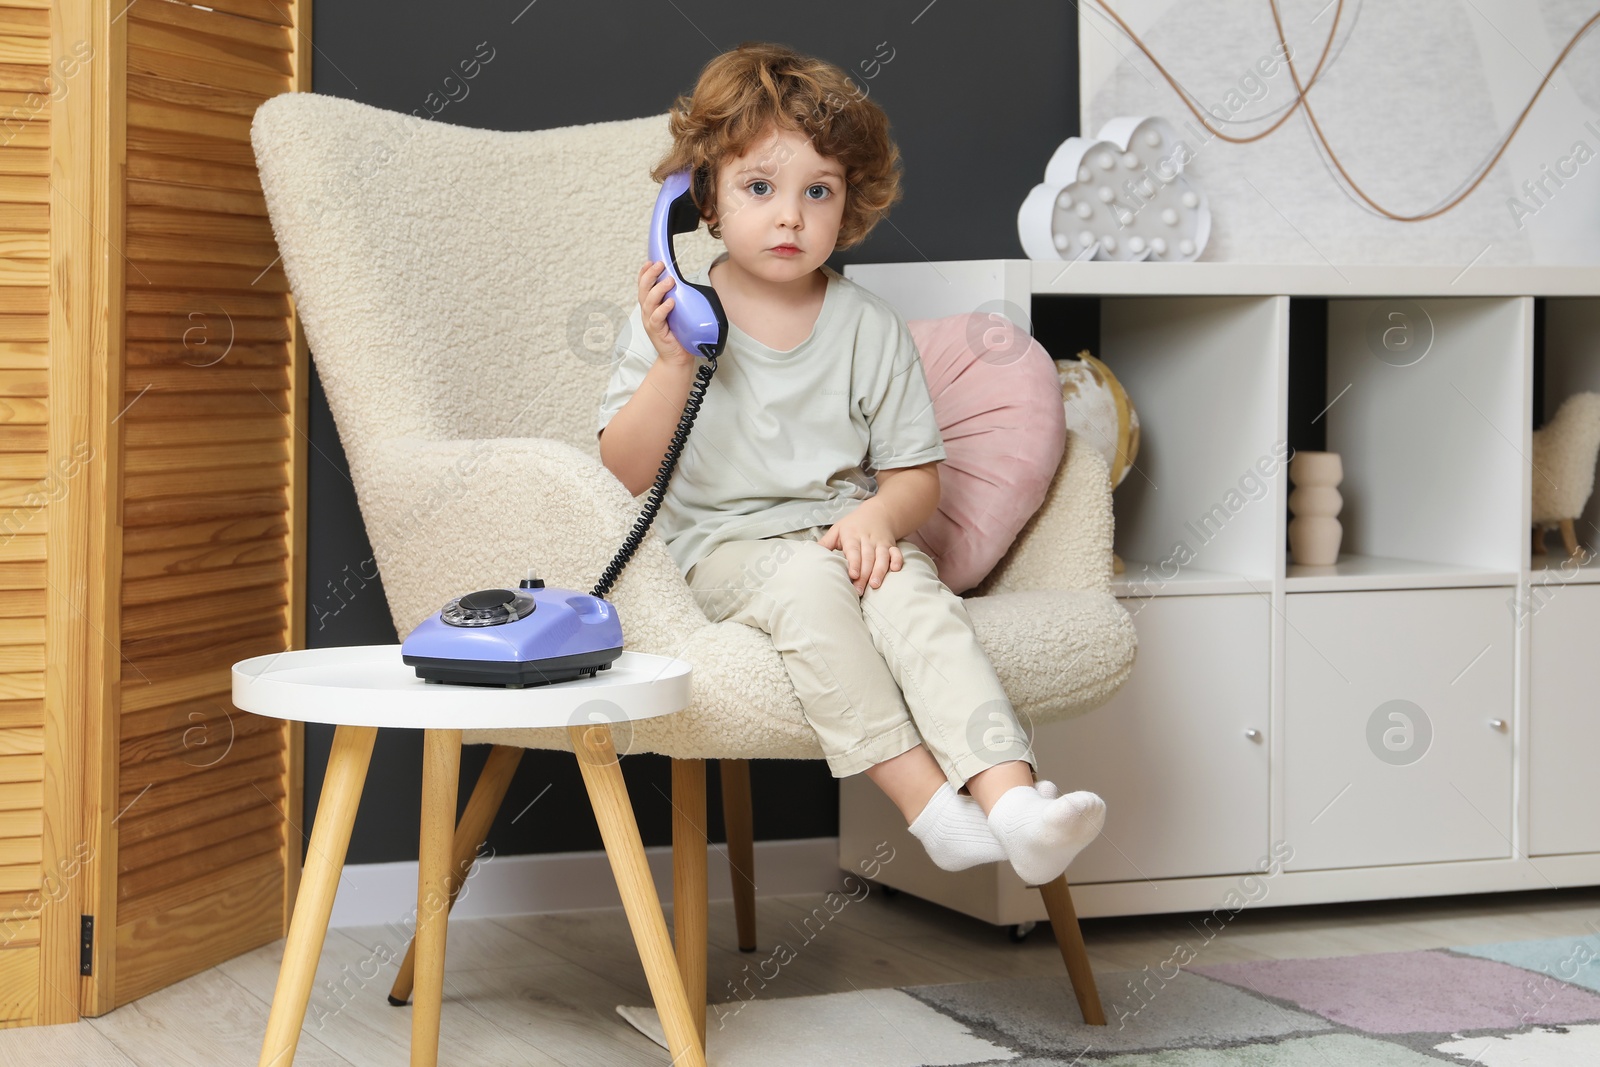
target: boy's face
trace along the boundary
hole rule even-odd
[[[741,269],[776,284],[799,279],[821,266],[834,250],[845,204],[846,187],[843,166],[836,160],[818,155],[808,137],[795,131],[770,129],[741,156],[723,160],[718,168],[716,193],[717,215],[729,257]],[[799,251],[784,251],[781,246],[794,246]]]

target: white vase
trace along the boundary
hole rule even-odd
[[[1342,480],[1342,464],[1338,452],[1297,451],[1289,464],[1289,475],[1294,488],[1289,495],[1288,502],[1292,517],[1288,525],[1289,542],[1292,562],[1303,565],[1330,565],[1337,563],[1342,536],[1342,525],[1337,517],[1342,507],[1342,496],[1337,486]]]

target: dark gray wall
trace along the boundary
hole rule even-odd
[[[905,166],[905,198],[862,245],[828,261],[841,272],[846,263],[1020,257],[1015,213],[1061,140],[1078,132],[1076,7],[1053,0],[984,5],[970,0],[768,5],[699,0],[623,4],[553,0],[480,3],[344,2],[315,7],[313,90],[401,112],[417,109],[486,41],[494,56],[435,120],[498,130],[540,129],[664,113],[710,58],[745,41],[774,41],[825,59],[853,75],[888,114]],[[313,366],[310,430],[307,645],[317,647],[398,642],[359,513],[338,437]],[[497,855],[601,848],[573,757],[569,753],[529,751],[489,837]],[[415,859],[419,819],[421,734],[385,729],[380,734],[348,855],[349,863]],[[826,836],[837,833],[837,788],[823,761],[763,761],[754,765],[755,832],[758,840]],[[670,843],[669,768],[666,758],[640,753],[622,761],[646,846]],[[304,827],[312,825],[333,730],[312,724],[306,734]],[[462,807],[489,748],[471,745],[463,751]],[[711,773],[711,837],[721,841],[720,799]]]

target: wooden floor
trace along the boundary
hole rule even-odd
[[[450,925],[440,1063],[483,1065],[666,1065],[667,1054],[620,1020],[615,1004],[650,1004],[646,985],[620,908],[497,919],[455,920]],[[736,951],[731,903],[711,905],[710,1001],[733,1003],[733,995],[774,997],[1065,972],[1045,923],[1021,944],[1012,943],[1007,932],[903,894],[890,897],[876,890],[803,933],[800,921],[823,901],[821,896],[762,898],[758,904],[762,948],[746,955]],[[1135,971],[1169,958],[1180,939],[1196,947],[1202,962],[1353,954],[1600,933],[1600,888],[1245,910],[1207,945],[1196,932],[1198,914],[1085,920],[1084,931],[1095,972]],[[72,1064],[76,1067],[251,1067],[257,1060],[284,942],[280,940],[100,1017],[68,1025],[0,1031],[0,1065]],[[329,934],[296,1061],[305,1067],[379,1067],[408,1064],[410,1008],[392,1008],[385,999],[403,943],[398,928],[338,928]],[[772,955],[779,937],[796,949],[792,959]],[[756,965],[770,958],[765,973],[778,975],[762,988]]]

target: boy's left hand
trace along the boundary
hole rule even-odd
[[[902,569],[903,557],[889,520],[869,498],[850,514],[831,526],[817,542],[829,550],[842,550],[848,563],[850,577],[858,596],[864,595],[867,585],[878,588],[888,572]]]

